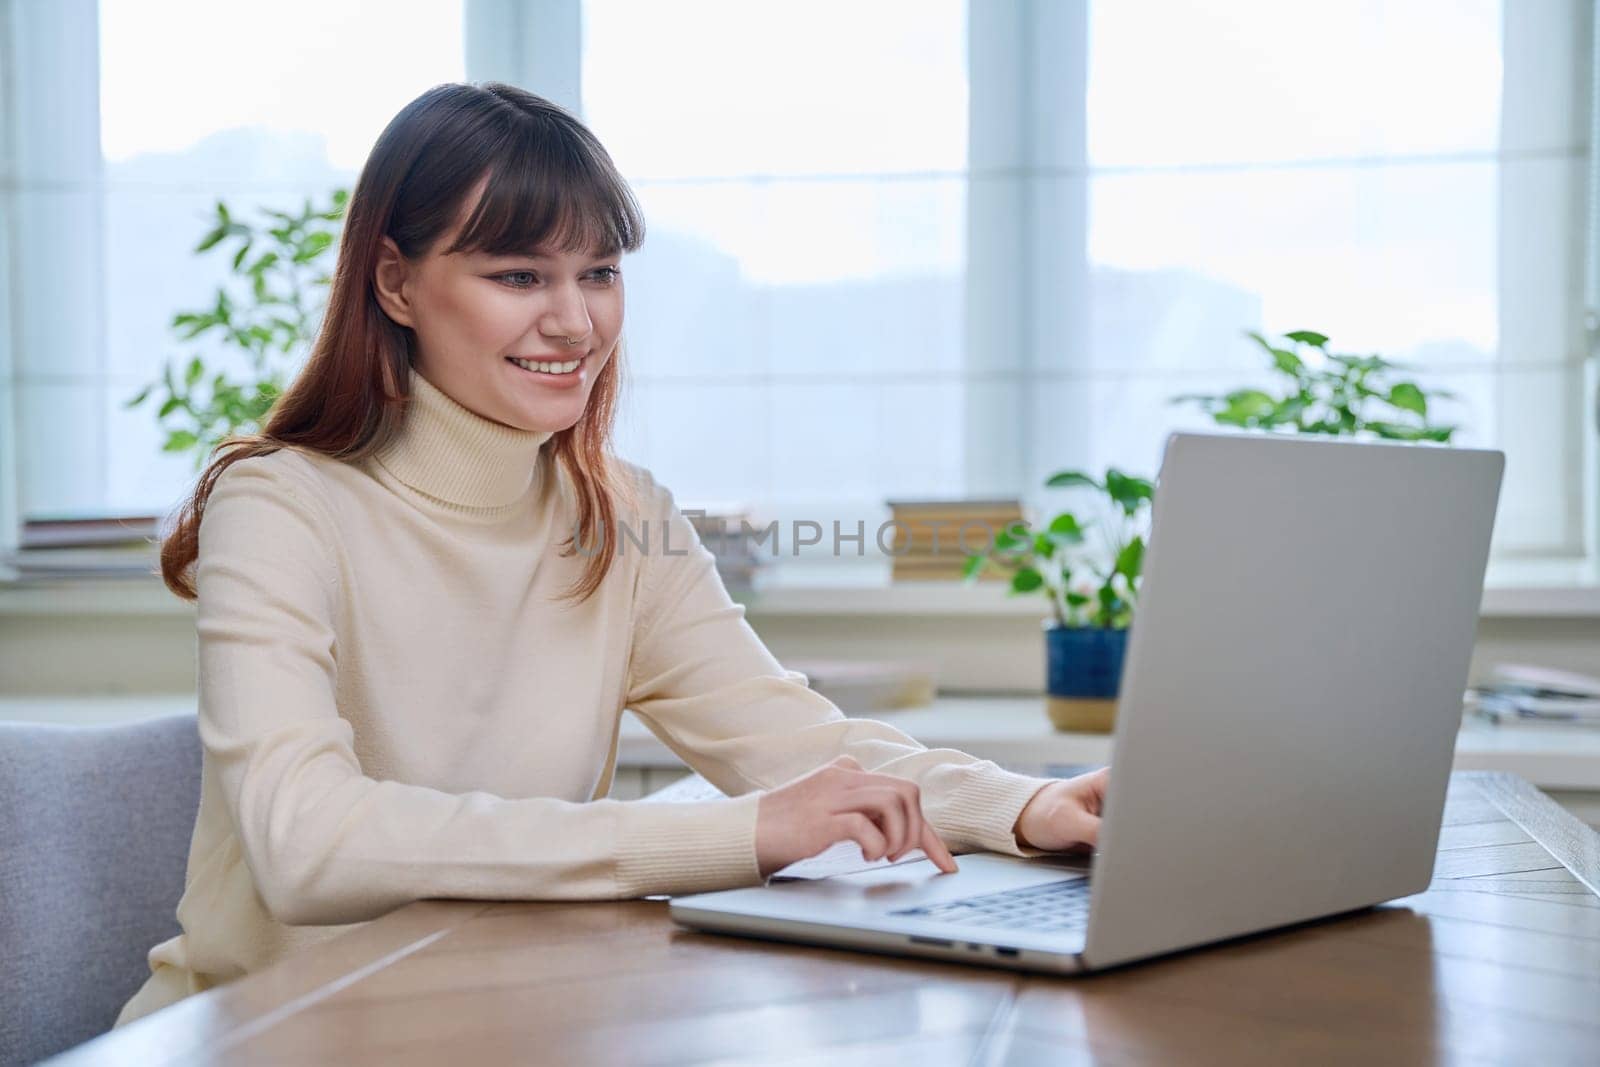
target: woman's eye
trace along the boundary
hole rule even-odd
[[[591,273],[594,278],[604,284],[610,284],[615,282],[620,276],[620,270],[615,267],[602,267]]]
[[[515,288],[525,288],[533,284],[537,277],[533,272],[523,271],[504,273],[498,276],[503,283]],[[526,281],[518,281],[514,279],[526,279]]]

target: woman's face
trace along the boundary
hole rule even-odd
[[[575,424],[582,415],[596,379],[614,351],[623,323],[624,297],[619,255],[534,250],[529,254],[493,255],[477,252],[442,255],[432,250],[418,260],[407,261],[387,236],[373,277],[378,301],[391,319],[415,331],[415,368],[429,382],[463,406],[484,417],[520,430],[558,432]],[[449,248],[466,219],[465,209],[452,228],[434,248]],[[511,361],[512,356],[550,365],[545,371],[524,369]],[[474,206],[488,180],[484,177],[463,201]]]

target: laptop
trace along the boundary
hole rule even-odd
[[[1430,881],[1474,639],[1504,456],[1496,451],[1262,435],[1176,433],[1165,444],[1139,602],[1124,664],[1109,786],[1093,862],[1058,856],[1027,859],[989,853],[962,855],[959,873],[942,875],[926,858],[828,877],[677,897],[669,903],[673,920],[699,930],[1062,974],[1091,971],[1355,910],[1424,890]]]

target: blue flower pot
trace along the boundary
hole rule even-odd
[[[1073,732],[1110,732],[1114,726],[1115,712],[1129,630],[1086,627],[1061,627],[1047,620],[1045,631],[1047,650],[1047,712],[1057,729]]]

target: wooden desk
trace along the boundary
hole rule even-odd
[[[1482,772],[1458,774],[1453,781],[1433,884],[1428,891],[1366,912],[1088,977],[1054,978],[697,934],[673,926],[661,901],[590,904],[419,902],[245,979],[181,1003],[64,1055],[59,1064],[192,1063],[451,1063],[660,1064],[716,1061],[849,1064],[1150,1063],[1481,1063],[1596,1064],[1600,1052],[1600,838],[1519,778]]]

